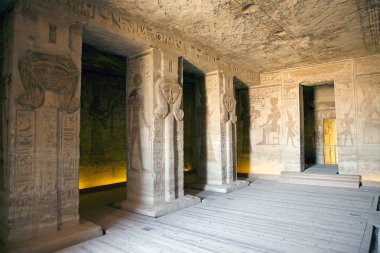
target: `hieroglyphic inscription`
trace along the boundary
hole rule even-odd
[[[58,146],[57,135],[57,110],[52,110],[48,111],[45,110],[36,112],[37,120],[37,141],[38,145],[36,147],[39,164],[37,172],[38,176],[36,180],[39,190],[36,208],[37,208],[39,230],[43,230],[45,226],[56,226],[57,204],[56,184],[57,170],[57,150]]]
[[[61,111],[60,116],[60,169],[59,173],[61,182],[59,186],[60,192],[59,196],[60,198],[60,210],[63,222],[72,219],[77,214],[78,202],[78,164],[77,158],[78,138],[78,113],[69,114]]]
[[[35,113],[28,111],[16,111],[16,155],[14,179],[13,193],[17,200],[11,200],[9,212],[10,214],[10,221],[12,225],[15,228],[31,225],[27,228],[35,230],[35,222],[34,217],[35,213],[34,206],[35,168],[34,164],[35,156]]]
[[[208,62],[218,65],[220,69],[242,74],[246,78],[254,81],[255,77],[255,73],[247,68],[238,67],[237,65],[226,58],[219,56],[214,52],[200,47],[194,44],[172,36],[169,36],[159,31],[154,27],[135,20],[129,16],[116,10],[95,4],[90,1],[80,0],[56,0],[55,3],[59,6],[65,7],[72,13],[87,21],[93,20],[102,24],[107,24],[113,29],[120,31],[127,32],[137,37],[151,41],[160,45],[165,45],[181,51],[198,59],[203,62]]]

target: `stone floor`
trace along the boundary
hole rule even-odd
[[[123,189],[117,189],[101,192],[81,195],[81,217],[100,225],[106,230],[106,235],[65,249],[58,252],[145,252],[149,253],[158,252],[194,252],[198,253],[207,252],[302,252],[358,252],[366,229],[367,222],[376,211],[379,188],[355,189],[349,189],[280,183],[276,181],[264,180],[256,180],[249,187],[227,194],[214,194],[207,192],[198,192],[199,197],[204,197],[203,203],[159,218],[152,218],[112,208],[107,205],[123,198]]]
[[[336,165],[329,165],[321,164],[317,164],[307,168],[304,172],[304,173],[311,174],[326,174],[331,175],[338,174],[338,166]]]

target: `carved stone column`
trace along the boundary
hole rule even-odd
[[[183,122],[182,99],[182,63],[177,56],[153,48],[128,59],[127,76],[127,193],[127,200],[121,203],[116,204],[116,207],[154,217],[160,216],[189,206],[200,202],[199,198],[188,195],[184,197],[183,188]]]
[[[234,95],[233,77],[222,71],[214,71],[206,74],[205,79],[205,99],[206,103],[205,124],[205,131],[198,137],[204,140],[199,140],[205,147],[198,150],[198,154],[199,160],[197,166],[198,183],[192,186],[195,188],[226,193],[248,186],[248,181],[236,180],[236,168],[237,164],[236,147],[236,117],[235,113],[236,101]]]
[[[30,5],[26,2],[18,2],[14,10],[7,18],[7,36],[4,64],[3,76],[7,76],[9,81],[7,86],[3,110],[4,114],[3,128],[5,132],[4,148],[5,172],[4,187],[1,192],[2,202],[3,239],[8,242],[8,252],[31,252],[45,250],[50,251],[86,240],[102,234],[100,227],[93,225],[87,230],[79,225],[79,213],[78,172],[79,166],[80,90],[82,34],[82,25],[66,18],[57,18],[57,15]],[[73,230],[72,234],[78,234],[76,240],[63,238],[58,242],[51,239],[63,230]],[[42,248],[32,247],[30,242],[25,241],[46,236],[39,244]]]

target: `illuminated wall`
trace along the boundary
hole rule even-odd
[[[122,182],[126,182],[126,147],[125,124],[126,115],[125,106],[126,100],[125,96],[126,92],[125,77],[125,58],[113,56],[101,53],[91,47],[85,46],[83,54],[83,64],[81,95],[81,121],[80,144],[80,161],[79,184],[80,189],[110,184]]]

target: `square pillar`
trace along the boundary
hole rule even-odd
[[[237,166],[236,140],[236,124],[237,118],[235,112],[236,102],[234,94],[233,77],[220,70],[206,73],[205,80],[205,89],[204,94],[198,94],[205,97],[206,104],[205,123],[205,129],[200,131],[197,142],[202,143],[198,156],[197,172],[198,182],[193,185],[194,188],[225,193],[249,186],[247,181],[237,180],[236,168]]]
[[[183,122],[182,99],[182,61],[176,56],[153,48],[128,59],[127,74],[127,183],[127,200],[114,205],[125,210],[156,217],[199,203],[201,199],[188,195],[184,197],[183,186]]]
[[[43,11],[30,6],[26,3],[17,2],[14,11],[7,17],[5,27],[6,39],[3,75],[8,81],[5,88],[5,100],[3,104],[4,153],[5,167],[4,185],[1,190],[2,204],[1,216],[3,232],[1,236],[6,241],[9,252],[29,252],[50,251],[75,244],[102,234],[101,228],[95,225],[83,230],[79,228],[79,210],[78,170],[79,166],[80,92],[82,25],[72,20],[61,19],[48,15]],[[71,234],[77,234],[77,238],[61,239],[57,242],[53,237],[59,238],[65,230],[72,230]],[[39,243],[33,243],[33,239],[39,241]],[[47,238],[42,240],[37,238]]]

